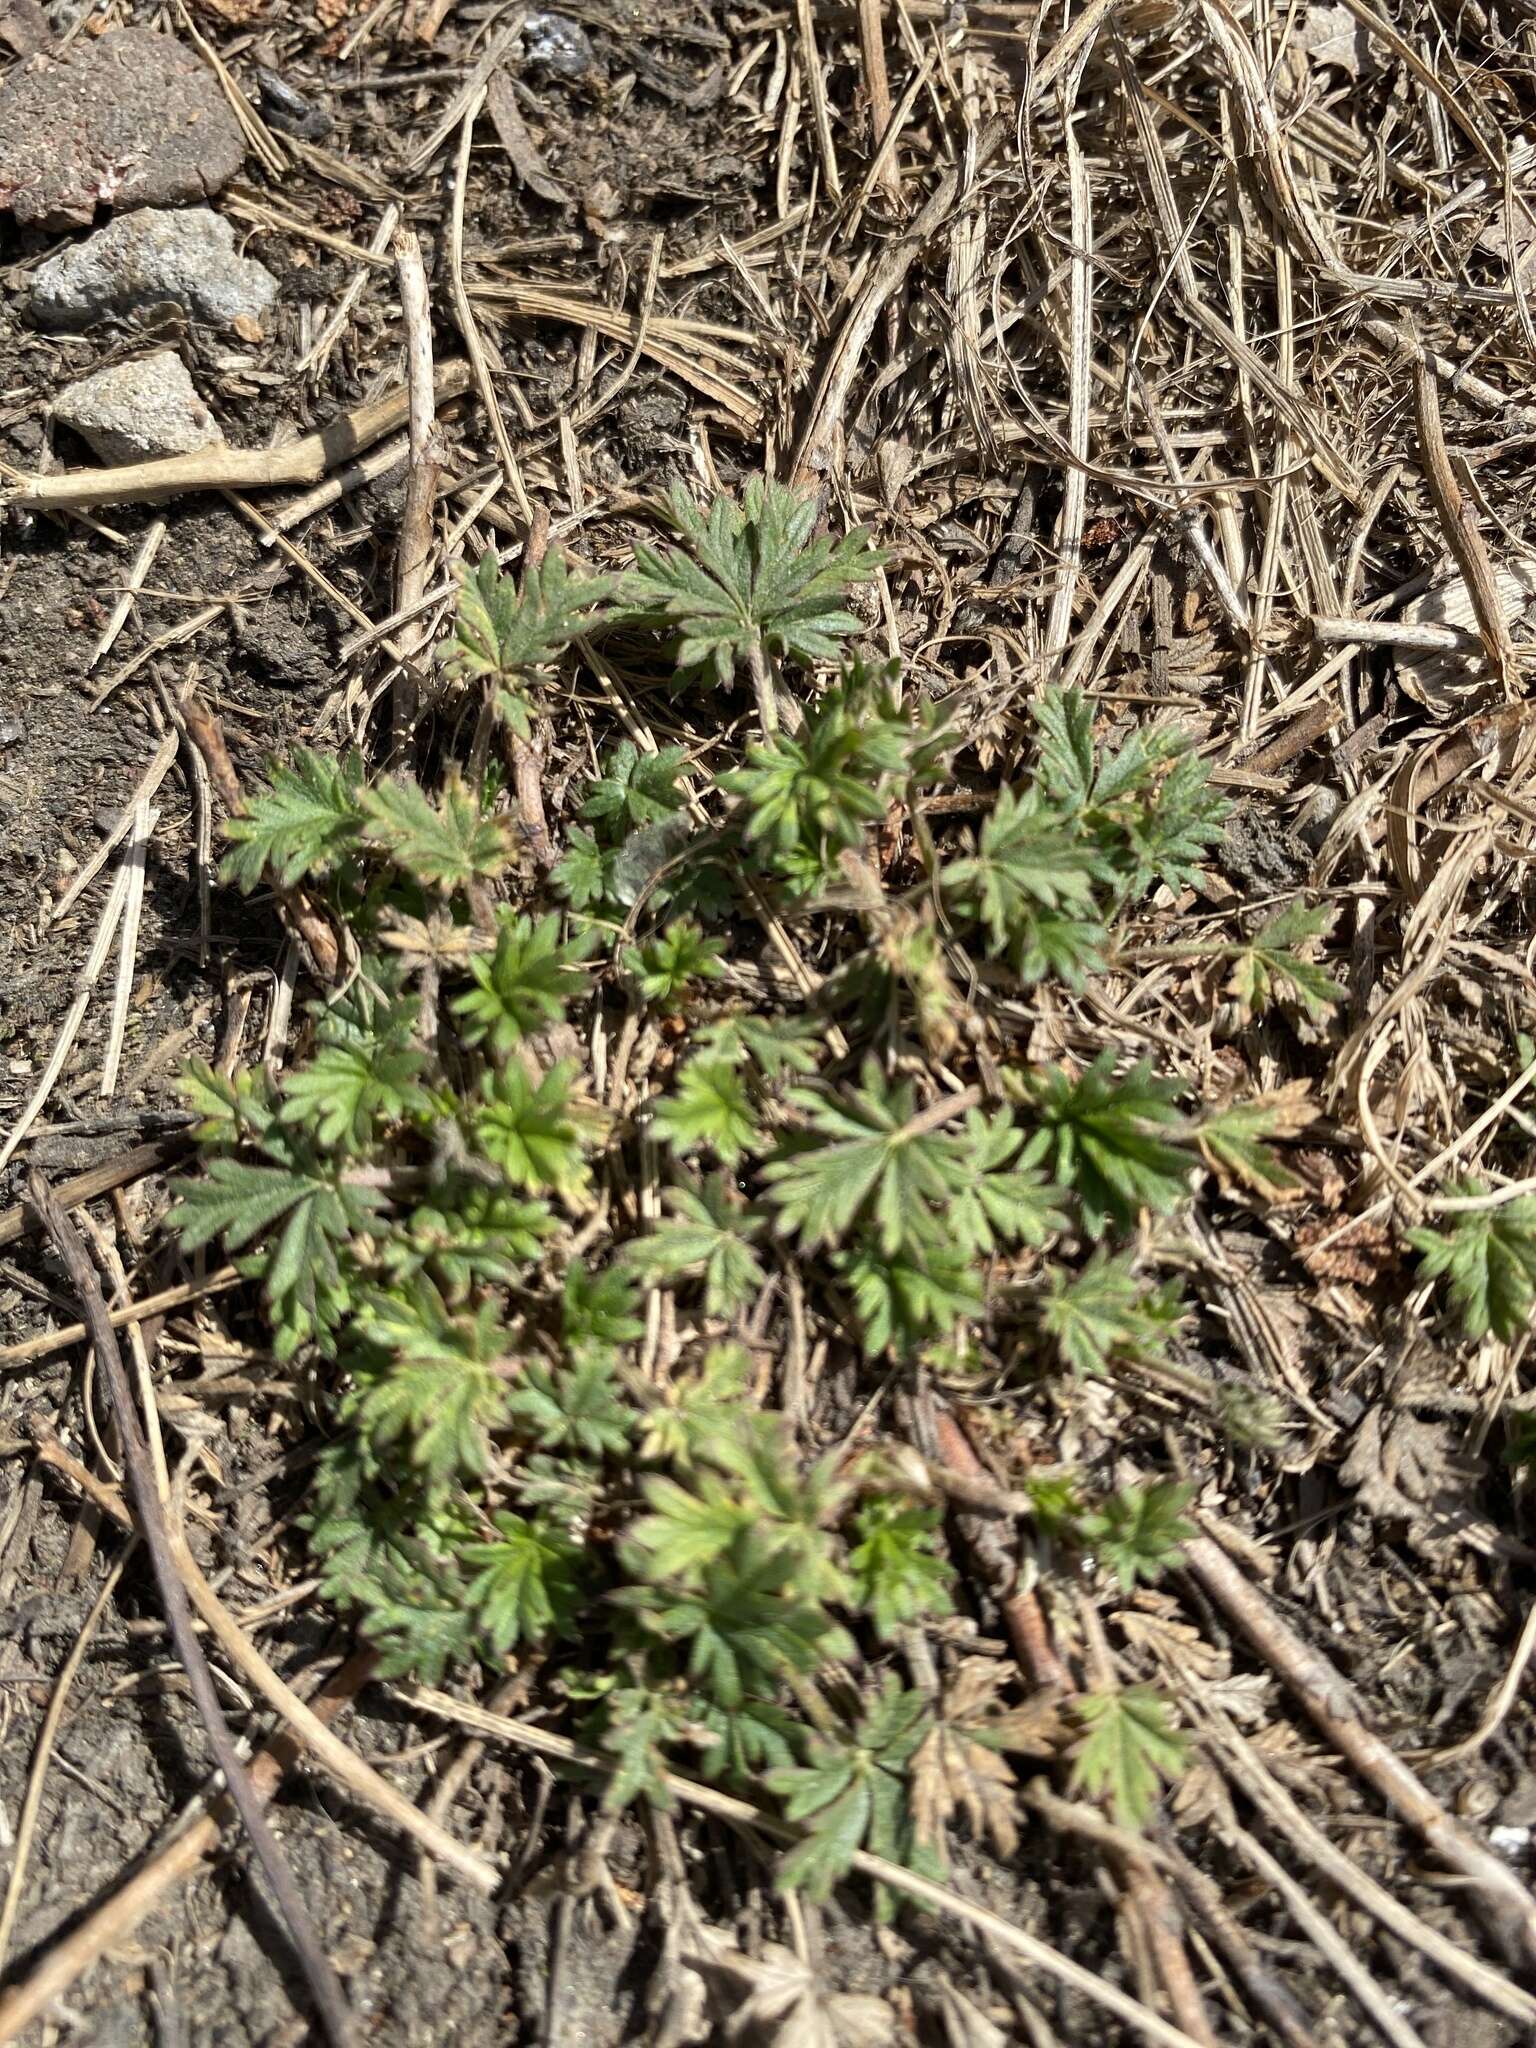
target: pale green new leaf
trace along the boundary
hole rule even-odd
[[[749,1213],[726,1174],[716,1174],[696,1189],[682,1184],[667,1191],[665,1199],[675,1214],[646,1237],[632,1242],[624,1249],[625,1261],[651,1285],[669,1284],[684,1278],[703,1277],[705,1313],[725,1317],[755,1300],[764,1282],[764,1271],[751,1245],[763,1228],[762,1219]]]
[[[469,1045],[486,1044],[495,1059],[505,1059],[519,1042],[563,1017],[566,1005],[577,998],[585,986],[585,976],[577,965],[583,948],[560,942],[560,919],[552,914],[535,921],[502,907],[497,914],[497,941],[492,953],[472,955],[468,966],[475,986],[454,998],[451,1008],[463,1020],[462,1035]]]
[[[363,767],[355,752],[342,759],[297,746],[286,761],[271,766],[269,788],[255,796],[244,811],[228,818],[225,829],[231,848],[223,863],[224,876],[248,893],[268,878],[283,888],[330,873],[360,842],[364,820],[362,807]]]
[[[702,1149],[712,1150],[726,1165],[733,1165],[758,1143],[758,1114],[746,1082],[730,1061],[697,1055],[686,1062],[678,1072],[672,1092],[656,1107],[655,1122],[658,1132],[678,1153],[685,1154]]]
[[[511,838],[506,820],[485,812],[479,801],[456,773],[447,779],[440,804],[435,804],[417,783],[388,778],[364,792],[367,840],[388,853],[396,866],[417,882],[447,891],[496,877],[511,863]]]
[[[535,1193],[553,1190],[569,1198],[580,1194],[588,1179],[577,1125],[571,1110],[571,1089],[577,1070],[575,1061],[560,1062],[535,1082],[520,1061],[513,1061],[505,1069],[482,1076],[480,1100],[469,1109],[472,1131],[479,1150],[502,1171],[511,1184]]]
[[[1116,1693],[1084,1694],[1073,1702],[1073,1709],[1087,1731],[1074,1753],[1071,1785],[1094,1799],[1107,1799],[1118,1822],[1124,1826],[1140,1830],[1151,1818],[1164,1783],[1172,1783],[1182,1774],[1188,1759],[1188,1742],[1173,1725],[1168,1703],[1153,1687],[1135,1686]]]

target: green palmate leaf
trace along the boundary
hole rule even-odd
[[[641,1796],[660,1812],[671,1812],[678,1802],[667,1782],[666,1748],[682,1739],[687,1730],[687,1703],[678,1692],[659,1693],[647,1687],[623,1687],[609,1694],[598,1738],[600,1747],[615,1760],[615,1768],[603,1792],[603,1808],[617,1813]]]
[[[561,944],[559,918],[551,914],[536,921],[502,907],[497,914],[497,938],[493,952],[471,956],[468,969],[476,986],[453,999],[452,1011],[463,1020],[462,1035],[469,1045],[485,1044],[496,1059],[503,1059],[524,1039],[564,1017],[566,1005],[581,995],[587,980],[577,964],[584,948],[579,944]]]
[[[309,1064],[286,1075],[283,1082],[283,1121],[303,1124],[323,1147],[361,1153],[371,1145],[377,1126],[424,1114],[431,1106],[431,1097],[417,1079],[425,1065],[425,1055],[411,1046],[374,1041],[370,1044],[323,1045]]]
[[[813,1733],[807,1740],[808,1763],[770,1771],[766,1783],[783,1802],[786,1818],[807,1824],[809,1832],[781,1863],[776,1881],[784,1889],[804,1889],[812,1898],[825,1899],[851,1867],[854,1853],[861,1849],[898,1863],[934,1869],[933,1858],[918,1844],[910,1810],[908,1766],[931,1726],[929,1703],[924,1695],[903,1689],[898,1679],[888,1676],[883,1691],[844,1742]],[[881,1918],[890,1918],[891,1903],[881,1898]]]
[[[552,1190],[570,1198],[581,1194],[588,1177],[571,1105],[571,1090],[576,1072],[576,1062],[560,1062],[536,1082],[520,1062],[512,1062],[506,1069],[482,1076],[480,1101],[471,1106],[470,1119],[476,1145],[513,1185],[534,1192]]]
[[[383,1242],[382,1257],[386,1270],[396,1279],[407,1280],[427,1268],[451,1303],[461,1300],[474,1286],[510,1282],[540,1253],[543,1244],[559,1227],[547,1204],[472,1181],[449,1182],[437,1199],[412,1211],[403,1230],[393,1231]]]
[[[1003,1244],[1023,1243],[1037,1248],[1068,1227],[1068,1219],[1057,1206],[1063,1191],[1049,1184],[1042,1169],[1019,1161],[1026,1140],[1006,1110],[987,1116],[975,1110],[966,1117],[964,1137],[966,1173],[947,1211],[948,1223],[957,1243],[974,1254],[989,1254]]]
[[[1421,1271],[1428,1278],[1447,1278],[1453,1305],[1468,1337],[1479,1340],[1490,1333],[1509,1344],[1527,1328],[1536,1299],[1536,1197],[1522,1196],[1495,1207],[1451,1215],[1445,1234],[1425,1227],[1408,1231],[1408,1240],[1422,1255]],[[1446,1192],[1454,1198],[1477,1198],[1487,1193],[1480,1181],[1451,1182]]]
[[[1086,695],[1076,687],[1065,690],[1050,686],[1029,707],[1040,731],[1038,778],[1044,792],[1074,815],[1086,813],[1095,802],[1100,770],[1093,734],[1093,705]],[[1126,749],[1119,758],[1123,764],[1115,777],[1116,789],[1124,789],[1132,767]]]
[[[224,877],[248,892],[268,877],[282,887],[329,874],[360,842],[364,821],[361,799],[364,778],[361,758],[354,753],[340,760],[297,746],[287,762],[271,766],[269,788],[251,800],[244,813],[228,818],[225,830],[232,847],[223,864]]]
[[[623,1587],[613,1596],[647,1633],[676,1646],[691,1680],[707,1688],[716,1705],[737,1709],[749,1692],[771,1691],[786,1672],[809,1673],[848,1648],[846,1636],[816,1599],[807,1596],[801,1583],[801,1565],[793,1550],[748,1527],[715,1559],[707,1578],[700,1585]]]
[[[593,785],[581,808],[581,817],[607,822],[618,837],[635,828],[658,823],[685,808],[685,796],[677,789],[677,779],[687,758],[686,749],[672,746],[647,755],[628,740],[621,741],[605,763],[603,776]]]
[[[849,1585],[836,1562],[830,1529],[836,1520],[847,1490],[837,1475],[837,1459],[828,1456],[803,1474],[799,1469],[792,1435],[782,1417],[755,1415],[739,1418],[736,1428],[723,1432],[707,1446],[707,1455],[737,1481],[741,1496],[752,1510],[758,1536],[789,1554],[795,1562],[797,1588],[806,1596],[829,1601],[846,1601]]]
[[[1093,741],[1093,704],[1078,690],[1045,691],[1032,707],[1040,731],[1039,786],[1044,795],[1076,819],[1113,867],[1122,897],[1136,899],[1158,882],[1181,888],[1198,873],[1207,849],[1219,838],[1229,806],[1208,787],[1208,769],[1178,727],[1165,726],[1135,731],[1114,753],[1102,753]]]
[[[1160,1480],[1126,1487],[1106,1501],[1099,1510],[1078,1516],[1077,1531],[1083,1541],[1095,1547],[1116,1575],[1123,1591],[1130,1591],[1139,1579],[1154,1581],[1177,1561],[1182,1545],[1197,1533],[1182,1513],[1195,1493],[1192,1485],[1170,1480]]]
[[[769,1082],[791,1072],[807,1074],[815,1072],[824,1038],[824,1027],[813,1017],[761,1017],[742,1011],[718,1018],[697,1032],[694,1043],[702,1056],[735,1064],[750,1058]]]
[[[552,879],[563,898],[578,912],[596,910],[612,897],[617,851],[602,848],[594,836],[579,826],[572,826],[566,836],[566,849],[553,872]]]
[[[471,1661],[477,1650],[478,1621],[474,1610],[466,1602],[461,1584],[441,1586],[428,1576],[418,1576],[398,1585],[362,1587],[360,1602],[365,1611],[360,1630],[375,1653],[375,1671],[380,1678],[412,1677],[429,1684],[440,1684],[450,1668]]]
[[[1176,1281],[1151,1289],[1137,1278],[1131,1256],[1110,1259],[1101,1249],[1079,1274],[1055,1266],[1048,1272],[1040,1322],[1066,1364],[1076,1372],[1093,1375],[1105,1372],[1116,1358],[1153,1363],[1165,1356],[1168,1340],[1184,1314],[1182,1294]]]
[[[825,693],[808,712],[799,733],[776,732],[749,748],[745,766],[720,777],[720,786],[741,799],[745,817],[744,840],[748,848],[760,847],[781,873],[812,885],[832,878],[837,853],[859,848],[868,825],[887,811],[891,782],[910,778],[920,733],[894,693],[895,663],[875,672],[859,668]]]
[[[1075,984],[1100,965],[1104,932],[1095,897],[1096,886],[1110,878],[1114,870],[1082,820],[1049,800],[1038,787],[1023,791],[1003,789],[981,830],[974,854],[948,864],[939,877],[945,901],[956,912],[982,924],[992,953],[1006,953],[1020,978],[1031,982],[1053,971]]]
[[[707,938],[694,920],[686,918],[674,921],[666,930],[640,947],[626,949],[622,960],[643,999],[654,1004],[673,1004],[686,995],[697,981],[719,978],[724,971],[721,958],[724,950],[723,941]]]
[[[493,552],[486,552],[472,572],[463,571],[455,631],[440,651],[451,674],[505,681],[556,661],[574,638],[596,624],[598,608],[612,591],[611,578],[573,578],[562,554],[551,549],[539,566],[529,568],[521,584],[500,569]]]
[[[489,1431],[506,1420],[510,1390],[503,1374],[497,1307],[489,1302],[473,1317],[454,1315],[428,1281],[419,1278],[400,1292],[365,1291],[350,1333],[356,1348],[348,1355],[353,1384],[342,1401],[342,1414],[366,1437],[379,1457],[398,1448],[411,1469],[437,1490],[486,1471]]]
[[[865,1243],[835,1257],[834,1266],[850,1287],[864,1350],[871,1357],[889,1353],[899,1357],[912,1357],[928,1339],[947,1336],[964,1320],[980,1316],[984,1306],[981,1278],[968,1254],[928,1246],[886,1255],[876,1243]]]
[[[1279,996],[1295,1002],[1315,1024],[1325,1022],[1347,992],[1326,970],[1304,955],[1301,949],[1322,941],[1331,929],[1337,913],[1330,907],[1309,908],[1296,901],[1260,928],[1233,956],[1233,969],[1227,988],[1247,1015],[1263,1014]]]
[[[258,1142],[272,1129],[277,1119],[277,1105],[264,1074],[258,1069],[247,1069],[229,1078],[199,1058],[192,1058],[180,1075],[177,1087],[189,1111],[200,1119],[192,1134],[203,1149],[230,1148],[240,1144]]]
[[[874,1059],[865,1062],[859,1086],[834,1095],[803,1089],[794,1091],[789,1100],[805,1117],[809,1133],[782,1149],[763,1170],[782,1228],[808,1247],[839,1242],[862,1220],[868,1223],[886,1254],[943,1236],[934,1221],[959,1194],[969,1171],[966,1142],[952,1134],[915,1124],[915,1091],[912,1083],[889,1083]]]
[[[563,1450],[594,1459],[623,1453],[630,1439],[631,1413],[614,1382],[612,1361],[591,1351],[567,1368],[556,1368],[537,1363],[529,1364],[508,1402],[509,1415],[545,1450]]]
[[[187,1184],[169,1220],[186,1249],[195,1251],[219,1236],[231,1250],[271,1237],[270,1250],[254,1259],[249,1269],[261,1277],[265,1299],[275,1326],[275,1349],[282,1360],[333,1326],[347,1307],[348,1293],[338,1254],[355,1237],[369,1234],[381,1202],[379,1191],[349,1186],[299,1145],[278,1163],[252,1163],[224,1156],[210,1159],[204,1179]]]
[[[739,1344],[713,1344],[695,1371],[672,1376],[641,1418],[640,1456],[649,1462],[666,1461],[685,1474],[708,1457],[712,1446],[739,1421],[753,1369],[750,1354]]]
[[[692,1700],[688,1741],[701,1749],[699,1768],[707,1779],[727,1778],[742,1783],[751,1782],[769,1770],[792,1766],[800,1752],[804,1737],[803,1727],[789,1714],[768,1700],[749,1695],[735,1710],[726,1710],[707,1698]]]
[[[1136,1686],[1114,1694],[1086,1694],[1073,1701],[1073,1709],[1086,1731],[1075,1752],[1071,1784],[1094,1798],[1107,1798],[1120,1824],[1139,1829],[1152,1817],[1163,1783],[1176,1781],[1187,1763],[1188,1743],[1173,1725],[1168,1702],[1152,1687]]]
[[[389,855],[396,867],[416,881],[446,891],[498,876],[511,861],[511,839],[507,820],[486,813],[478,799],[455,773],[447,781],[440,804],[434,804],[418,784],[389,778],[364,791],[367,839]]]
[[[705,517],[679,486],[673,488],[669,510],[684,547],[665,551],[636,547],[636,570],[624,579],[620,593],[628,616],[676,627],[680,667],[712,670],[717,681],[726,684],[753,648],[810,663],[835,656],[839,641],[860,627],[841,602],[852,586],[869,578],[883,559],[860,532],[839,540],[811,538],[817,515],[816,504],[775,483],[754,478],[739,503],[721,496]]]
[[[1143,1207],[1164,1214],[1184,1198],[1192,1155],[1160,1134],[1160,1128],[1178,1124],[1176,1084],[1153,1079],[1150,1064],[1143,1061],[1118,1081],[1115,1077],[1116,1054],[1108,1049],[1075,1081],[1059,1066],[1036,1071],[1025,1084],[1038,1116],[1044,1147],[1056,1180],[1077,1192],[1086,1229],[1097,1238],[1111,1226],[1130,1227]]]
[[[597,1272],[577,1260],[567,1268],[562,1298],[562,1330],[567,1351],[573,1356],[593,1349],[608,1351],[639,1340],[645,1331],[633,1279],[619,1263]]]
[[[1158,883],[1173,889],[1185,888],[1201,874],[1209,847],[1220,841],[1230,805],[1209,787],[1209,766],[1193,751],[1181,753],[1151,794],[1119,820],[1125,848],[1123,868],[1127,896],[1134,900]]]
[[[729,1166],[738,1162],[758,1141],[758,1114],[747,1084],[734,1065],[724,1060],[695,1056],[679,1070],[673,1093],[658,1105],[654,1118],[659,1133],[677,1152],[685,1154],[704,1149],[712,1151]]]
[[[922,1619],[950,1614],[953,1604],[949,1590],[955,1574],[938,1549],[942,1512],[893,1497],[878,1497],[860,1506],[853,1519],[857,1539],[848,1556],[859,1608],[868,1615],[882,1640],[890,1640],[903,1626]]]
[[[466,1565],[478,1573],[466,1589],[466,1597],[476,1611],[479,1628],[495,1655],[500,1656],[520,1642],[540,1643],[553,1633],[567,1633],[576,1617],[581,1597],[581,1550],[557,1524],[543,1516],[524,1517],[502,1511],[493,1517],[497,1539],[465,1545],[460,1553]]]
[[[751,1245],[763,1228],[762,1219],[750,1213],[727,1176],[717,1173],[696,1189],[680,1185],[668,1190],[665,1199],[675,1214],[646,1238],[633,1241],[624,1250],[625,1261],[651,1285],[665,1285],[686,1278],[703,1277],[705,1313],[725,1316],[752,1303],[764,1283],[764,1271]]]
[[[638,1520],[629,1531],[630,1562],[637,1574],[655,1583],[678,1579],[697,1584],[702,1571],[730,1550],[737,1538],[754,1527],[758,1512],[719,1476],[705,1471],[690,1490],[671,1479],[655,1475],[645,1478],[641,1490],[652,1512]]]

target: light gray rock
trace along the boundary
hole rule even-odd
[[[208,207],[171,210],[146,208],[118,218],[85,240],[58,251],[33,273],[31,311],[37,325],[78,332],[109,314],[124,315],[154,305],[175,301],[194,317],[218,327],[229,327],[240,317],[259,323],[271,308],[279,286],[264,265],[236,254],[234,227]]]
[[[131,363],[108,367],[65,388],[52,403],[53,418],[78,432],[106,463],[125,463],[189,452],[223,440],[222,431],[198,395],[180,357],[168,349]]]

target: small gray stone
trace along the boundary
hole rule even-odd
[[[270,309],[278,289],[276,279],[259,262],[236,255],[232,224],[206,207],[177,210],[143,209],[118,219],[84,241],[66,247],[44,262],[33,275],[31,311],[40,327],[78,331],[109,314],[123,315],[171,300],[210,325],[228,327],[241,317],[259,323]]]
[[[528,15],[523,25],[523,51],[525,62],[531,66],[540,66],[560,77],[570,80],[579,80],[588,74],[594,65],[590,41],[580,23],[565,15],[555,12],[536,12]]]
[[[9,208],[19,223],[57,230],[90,225],[99,205],[124,213],[135,208],[204,200],[219,191],[240,166],[245,148],[242,131],[211,69],[172,37],[125,27],[93,39],[82,38],[60,55],[43,52],[16,66],[0,90],[0,209]]]
[[[53,418],[78,432],[106,463],[124,463],[189,452],[223,440],[222,431],[199,397],[179,356],[169,349],[130,363],[109,367],[65,388],[52,403]]]

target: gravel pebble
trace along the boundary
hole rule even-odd
[[[31,309],[35,322],[50,329],[82,330],[108,314],[123,315],[170,300],[212,326],[227,328],[241,317],[260,323],[277,296],[277,281],[261,263],[237,255],[232,224],[204,206],[178,210],[144,209],[117,219],[84,241],[67,246],[41,265],[33,275]]]
[[[105,463],[125,463],[190,452],[223,439],[222,431],[198,395],[180,357],[169,349],[138,360],[102,369],[62,390],[51,407],[55,420],[77,431]]]

